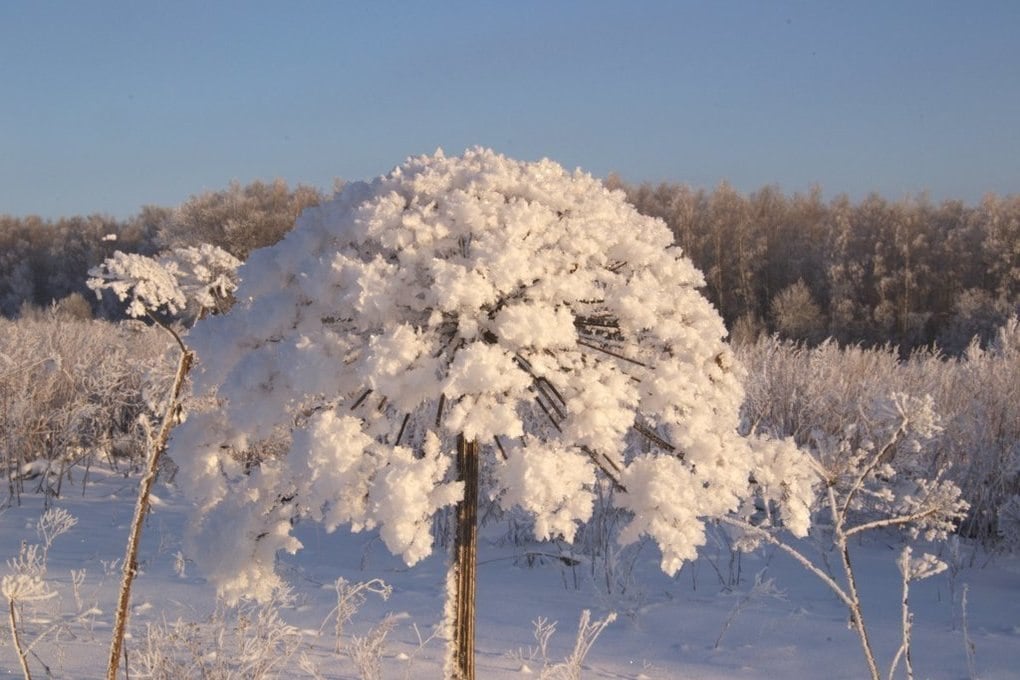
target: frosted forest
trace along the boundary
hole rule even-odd
[[[1016,200],[991,196],[981,205],[833,201],[766,190],[745,198],[724,185],[711,194],[677,186],[630,186],[615,176],[604,182],[551,161],[519,162],[483,148],[413,158],[374,180],[339,184],[332,196],[278,182],[203,194],[174,209],[149,208],[126,224],[94,217],[52,224],[0,217],[0,365],[0,457],[4,471],[2,592],[7,633],[0,637],[0,667],[27,678],[499,678],[1013,677],[1020,652],[1020,284],[1020,233]]]

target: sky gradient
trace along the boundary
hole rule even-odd
[[[55,216],[100,213],[126,218],[147,204],[175,205],[204,190],[276,177],[329,189],[334,178],[365,179],[387,172],[408,156],[481,145],[526,161],[546,157],[601,177],[616,171],[627,181],[675,181],[709,189],[724,179],[746,193],[772,183],[793,194],[819,184],[827,197],[844,192],[857,200],[873,190],[893,200],[927,190],[934,201],[955,197],[973,204],[985,193],[1020,194],[1020,2],[600,2],[221,2],[178,0],[172,3],[0,1],[0,214]]]

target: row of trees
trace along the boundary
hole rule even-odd
[[[772,185],[745,196],[724,182],[711,192],[677,184],[629,185],[612,176],[608,183],[625,191],[639,211],[665,219],[685,252],[706,275],[706,294],[721,312],[736,340],[744,340],[765,332],[814,343],[831,336],[844,343],[895,344],[906,350],[937,342],[945,351],[960,352],[976,334],[987,340],[1020,304],[1020,196],[986,196],[977,206],[949,200],[936,205],[924,196],[892,202],[874,194],[855,204],[844,195],[826,202],[817,188],[806,194],[785,195]]]
[[[149,206],[125,222],[101,215],[79,216],[50,221],[33,216],[19,218],[0,214],[0,315],[10,318],[21,315],[32,307],[48,307],[54,303],[74,316],[93,314],[107,318],[119,318],[121,305],[111,298],[100,304],[85,286],[89,271],[117,251],[150,255],[170,248],[207,243],[221,247],[242,260],[254,249],[275,243],[290,229],[301,210],[322,200],[324,195],[315,188],[299,185],[292,189],[282,179],[270,183],[256,182],[243,186],[235,182],[225,190],[198,194],[176,208]],[[88,301],[89,309],[82,308],[82,300]]]
[[[844,195],[826,202],[818,189],[788,197],[773,185],[744,196],[725,183],[710,191],[677,184],[631,185],[614,176],[607,183],[624,191],[640,212],[665,219],[681,248],[706,275],[706,294],[721,312],[736,341],[750,340],[765,332],[814,343],[831,336],[844,343],[896,344],[905,350],[936,343],[947,352],[959,353],[975,335],[987,340],[1017,309],[1020,302],[1020,196],[988,196],[976,206],[953,200],[935,204],[923,196],[891,202],[874,194],[855,204]],[[111,300],[101,304],[83,287],[87,271],[117,250],[143,254],[203,243],[218,245],[243,261],[253,249],[277,242],[291,228],[300,210],[323,201],[324,193],[307,186],[288,187],[281,179],[270,183],[232,184],[225,190],[197,195],[176,208],[148,206],[127,222],[97,215],[48,221],[0,215],[0,316],[17,317],[25,306],[45,307],[58,302],[76,316],[87,312],[75,294],[84,295],[94,315],[117,318],[120,307]]]

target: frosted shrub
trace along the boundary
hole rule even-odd
[[[758,477],[756,483],[767,486],[781,480],[786,484],[815,484],[819,492],[813,504],[782,497],[778,504],[761,498],[745,503],[741,514],[722,518],[723,523],[737,530],[739,546],[747,551],[764,541],[780,548],[824,582],[849,609],[852,625],[858,633],[872,679],[880,677],[864,616],[850,552],[850,539],[869,531],[902,529],[910,540],[945,541],[969,508],[956,483],[945,479],[941,469],[930,478],[924,475],[924,466],[913,459],[943,431],[931,397],[920,399],[897,392],[888,397],[857,409],[859,422],[846,426],[840,436],[814,432],[809,449],[814,479],[804,475],[806,467],[781,471],[779,478]],[[802,520],[806,514],[817,516],[815,536],[825,551],[836,551],[842,568],[838,577],[809,559],[784,533],[793,517]],[[901,564],[904,593],[903,644],[891,664],[890,677],[902,658],[910,674],[908,613],[905,605],[909,581],[922,579],[947,567],[928,554],[910,563],[908,550]]]
[[[1020,551],[1020,495],[1014,495],[1000,506],[997,519],[997,527],[998,535],[1006,549],[1013,551]]]
[[[938,414],[942,432],[906,447],[906,442],[895,444],[889,454],[901,479],[912,476],[931,478],[940,475],[958,485],[971,507],[959,530],[966,535],[992,539],[1002,532],[1000,509],[1020,490],[1020,352],[1020,324],[1014,319],[1001,328],[992,343],[984,349],[975,343],[963,357],[951,360],[934,352],[918,352],[903,360],[893,348],[866,350],[855,346],[841,348],[830,341],[813,350],[769,337],[740,350],[740,358],[748,368],[747,397],[743,407],[745,426],[791,437],[804,446],[845,440],[849,446],[873,437],[874,405],[886,401],[891,392],[901,393],[919,400],[931,399],[931,409]]]
[[[961,485],[973,509],[961,530],[967,534],[981,537],[994,536],[1002,529],[998,521],[1003,508],[1015,495],[1020,494],[1020,320],[1013,316],[998,332],[988,347],[982,350],[975,342],[958,364],[952,380],[948,380],[941,398],[951,434],[948,455],[953,457]]]
[[[0,458],[10,503],[24,490],[40,490],[59,495],[62,482],[77,468],[84,472],[97,458],[112,463],[137,460],[144,447],[142,434],[137,427],[137,418],[146,412],[143,395],[151,381],[162,380],[161,357],[167,346],[166,340],[145,327],[117,325],[102,321],[72,320],[51,312],[15,321],[0,319]]]
[[[471,479],[492,479],[488,494],[506,507],[521,507],[534,517],[536,538],[571,537],[592,512],[594,484],[601,479],[615,486],[614,502],[628,514],[620,538],[627,543],[648,535],[660,547],[662,569],[673,574],[705,540],[704,519],[733,511],[747,491],[749,475],[761,464],[796,466],[797,449],[738,436],[742,370],[723,341],[725,330],[718,315],[698,292],[704,278],[680,252],[663,222],[639,215],[623,198],[582,172],[568,173],[553,162],[521,163],[478,148],[460,157],[417,157],[371,183],[350,183],[334,201],[306,211],[280,244],[254,253],[239,272],[238,302],[228,314],[198,323],[189,337],[199,356],[195,393],[217,399],[217,409],[192,413],[174,435],[173,451],[197,506],[195,552],[226,598],[267,597],[282,583],[274,568],[277,551],[301,548],[290,527],[298,517],[359,530],[377,528],[386,546],[412,565],[432,552],[431,520],[437,511],[456,502],[467,508]],[[290,443],[285,455],[245,464],[238,455],[283,432]],[[796,492],[779,484],[763,488],[766,495]]]

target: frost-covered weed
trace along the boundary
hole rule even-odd
[[[532,515],[536,539],[571,538],[592,513],[595,486],[603,479],[617,490],[612,498],[627,518],[616,539],[630,545],[646,537],[657,543],[662,571],[672,574],[705,543],[705,519],[733,512],[747,493],[749,476],[770,477],[761,465],[795,469],[801,453],[788,443],[740,435],[741,369],[727,346],[722,319],[699,292],[704,277],[679,250],[664,222],[641,215],[618,193],[578,170],[570,174],[549,160],[525,164],[479,148],[458,157],[418,157],[373,182],[349,184],[336,199],[305,212],[281,243],[253,254],[239,272],[238,303],[227,314],[199,322],[188,337],[200,360],[194,390],[215,406],[193,411],[175,434],[176,460],[196,506],[194,551],[223,597],[266,599],[282,582],[275,568],[276,553],[302,548],[290,528],[300,517],[323,523],[328,528],[376,529],[388,549],[412,566],[433,551],[432,522],[444,508],[457,505],[456,559],[448,592],[454,622],[447,675],[472,679],[478,479],[492,480],[489,498]],[[784,498],[789,530],[805,534],[808,520],[793,498],[804,486],[760,483],[757,490],[768,502]],[[242,464],[243,452],[284,431],[291,440],[286,456]]]
[[[279,677],[302,644],[302,633],[281,617],[280,608],[283,603],[279,598],[259,605],[244,604],[234,608],[221,607],[207,620],[200,622],[175,621],[148,625],[142,643],[132,650],[130,676],[155,680],[177,680],[181,678],[206,678],[210,680],[263,680]]]
[[[121,302],[125,302],[128,315],[135,318],[144,317],[159,312],[164,312],[177,317],[198,317],[209,311],[225,311],[236,286],[236,271],[241,262],[221,248],[208,244],[171,249],[156,257],[118,251],[89,273],[88,285],[100,298],[103,290],[111,290]]]
[[[255,680],[282,677],[307,677],[315,679],[329,677],[339,668],[362,680],[382,680],[383,676],[383,664],[387,636],[396,628],[399,617],[387,614],[363,635],[349,634],[346,628],[371,593],[387,598],[391,588],[378,579],[356,583],[338,579],[334,585],[337,595],[337,607],[324,619],[318,635],[300,630],[286,621],[285,612],[294,606],[294,598],[287,589],[280,589],[265,603],[245,602],[233,607],[221,602],[210,616],[200,621],[179,620],[147,625],[144,638],[131,648],[130,677],[159,680],[199,677],[211,680]],[[414,655],[430,642],[434,636],[424,636],[414,627],[419,649],[404,657],[405,677],[410,678]],[[334,624],[336,638],[331,652],[325,652],[317,642],[330,623]]]
[[[123,301],[128,301],[127,312],[132,317],[146,316],[173,338],[179,350],[173,379],[163,400],[158,430],[145,418],[140,419],[146,438],[146,464],[137,495],[135,509],[126,546],[108,664],[108,677],[112,679],[117,675],[129,612],[132,584],[137,571],[137,557],[144,519],[148,513],[152,486],[160,469],[170,430],[180,417],[181,407],[180,397],[194,358],[178,332],[156,315],[163,313],[177,315],[189,310],[197,319],[225,307],[236,286],[236,268],[241,262],[218,247],[203,245],[173,250],[157,259],[118,251],[90,272],[89,286],[100,296],[103,290],[110,289]]]
[[[581,614],[574,646],[570,653],[563,661],[555,662],[550,659],[549,643],[556,631],[557,622],[551,622],[541,617],[533,622],[533,634],[537,645],[518,649],[506,655],[518,662],[522,673],[532,674],[531,664],[539,667],[539,680],[579,680],[583,677],[584,661],[602,632],[617,618],[615,613],[611,612],[603,619],[591,620],[591,611],[586,609]]]
[[[800,494],[794,494],[795,512],[782,511],[790,499],[759,497],[744,504],[740,513],[719,520],[736,531],[736,544],[746,551],[766,542],[787,553],[829,587],[848,608],[852,625],[859,637],[872,680],[880,677],[861,603],[850,547],[852,538],[866,532],[898,529],[910,539],[922,538],[927,541],[945,541],[969,508],[955,483],[944,478],[944,468],[927,477],[925,467],[915,460],[943,431],[931,397],[919,398],[896,392],[869,404],[856,404],[857,422],[845,425],[840,433],[812,432],[807,450],[812,467],[792,471],[812,473],[818,493],[813,502],[803,506]],[[909,583],[943,570],[948,566],[930,554],[912,562],[909,547],[904,550],[900,565],[903,587],[903,642],[890,666],[890,678],[902,659],[910,678],[910,618],[906,601]],[[801,519],[804,515],[816,517],[812,538],[820,543],[823,557],[828,550],[838,556],[841,568],[838,576],[811,559],[784,534],[791,517]],[[782,476],[755,480],[759,484],[785,487],[789,482],[802,483],[807,479]]]
[[[26,680],[31,677],[30,657],[36,659],[49,674],[49,668],[36,650],[46,646],[44,655],[55,654],[59,657],[61,653],[59,642],[62,636],[74,637],[76,631],[90,633],[98,610],[94,600],[85,598],[83,588],[86,578],[85,569],[71,570],[71,587],[75,610],[65,610],[62,606],[64,599],[49,571],[49,552],[55,540],[75,527],[78,519],[62,508],[49,507],[35,524],[39,543],[22,542],[18,554],[6,560],[6,572],[0,578],[0,591],[6,611],[11,641]]]
[[[766,578],[767,568],[758,572],[755,576],[754,582],[750,589],[740,598],[731,610],[722,626],[713,646],[718,649],[724,636],[740,613],[756,599],[771,598],[782,600],[786,600],[786,593],[777,587],[774,578]]]
[[[894,348],[868,350],[853,346],[841,348],[830,342],[813,349],[766,337],[754,345],[742,347],[738,355],[748,369],[743,413],[746,426],[793,437],[799,444],[829,446],[842,440],[848,447],[874,437],[875,406],[895,392],[919,400],[931,399],[931,410],[938,414],[942,431],[920,443],[916,441],[896,443],[888,455],[901,479],[912,477],[932,478],[944,470],[944,479],[956,483],[971,506],[960,533],[991,540],[1000,535],[1008,546],[1012,532],[1008,503],[1020,490],[1020,328],[1016,318],[1000,329],[995,340],[984,350],[976,344],[960,359],[950,359],[933,352],[919,352],[902,360]]]
[[[375,594],[384,600],[388,599],[393,589],[380,579],[373,579],[364,582],[352,583],[339,576],[334,583],[337,604],[329,613],[320,628],[320,634],[332,618],[334,624],[335,646],[336,653],[342,652],[344,645],[344,629],[366,600],[368,594]]]

